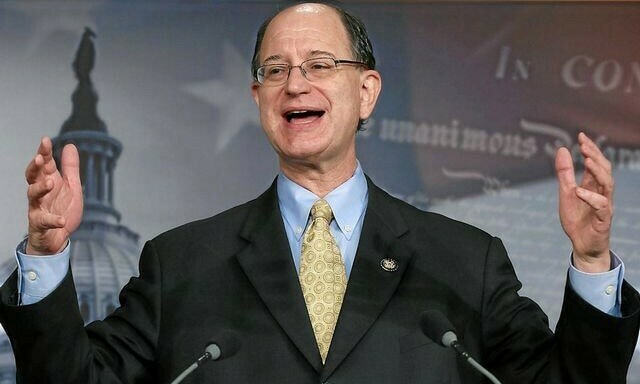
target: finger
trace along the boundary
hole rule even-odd
[[[590,158],[594,160],[598,164],[604,168],[607,172],[611,172],[612,168],[611,163],[604,155],[598,146],[585,134],[582,131],[578,136],[578,140],[580,147],[581,152],[585,159]]]
[[[41,140],[37,152],[37,154],[41,154],[45,161],[46,161],[50,160],[53,156],[53,147],[52,142],[50,138],[46,136],[44,136]]]
[[[50,174],[56,171],[55,161],[53,158],[52,144],[51,139],[47,137],[43,137],[37,150],[36,154],[25,170],[25,178],[29,184],[36,182],[41,175]]]
[[[594,176],[591,172],[588,171],[586,164],[588,162],[585,158],[584,165],[585,171],[583,172],[580,184],[580,186],[586,189],[590,189],[590,190],[599,192],[599,186]]]
[[[606,158],[596,144],[585,134],[582,132],[578,135],[578,139],[580,146],[580,150],[585,159],[585,172],[581,184],[582,187],[595,191],[602,194],[609,198],[612,196],[613,188],[613,183],[606,181],[606,176],[601,172],[593,172],[597,169],[602,169],[612,181],[611,172],[611,164]],[[587,163],[592,165],[590,169],[587,167]]]
[[[32,201],[40,199],[53,189],[54,184],[51,179],[47,179],[29,185],[27,191],[28,200]]]
[[[563,147],[557,150],[555,162],[556,173],[560,189],[562,191],[566,192],[573,189],[576,185],[574,169],[573,162],[571,155],[567,148]]]
[[[44,164],[44,160],[40,154],[37,154],[30,162],[27,167],[25,171],[25,178],[28,183],[31,184],[36,182],[38,178],[42,173],[42,165]]]
[[[36,210],[31,210],[28,215],[29,221],[30,226],[40,231],[50,229],[63,228],[66,222],[65,218],[63,216],[57,215],[47,212]]]
[[[602,195],[583,188],[578,187],[576,190],[576,195],[593,209],[597,218],[603,221],[609,221],[612,215],[611,208],[609,201],[606,197]]]
[[[67,144],[63,149],[60,161],[61,161],[61,168],[63,176],[71,183],[80,183],[80,165],[79,154],[77,148],[72,144]]]
[[[613,194],[614,186],[614,180],[610,172],[602,166],[590,158],[586,158],[585,161],[585,167],[586,171],[590,176],[597,185],[597,191],[605,196],[606,198],[611,199]]]

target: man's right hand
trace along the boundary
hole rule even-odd
[[[82,188],[80,180],[79,155],[75,146],[70,144],[63,148],[61,159],[62,174],[58,171],[53,155],[52,143],[50,138],[44,137],[41,142],[36,155],[26,168],[25,175],[28,186],[27,194],[29,203],[28,212],[28,239],[25,253],[32,255],[49,255],[61,252],[64,248],[70,235],[76,230],[82,220],[83,204]]]

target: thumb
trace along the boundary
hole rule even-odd
[[[77,148],[72,144],[67,144],[63,149],[61,156],[61,169],[63,177],[71,184],[80,184],[80,165],[79,154]]]
[[[575,174],[574,170],[573,161],[570,153],[567,148],[562,147],[558,150],[556,154],[555,163],[556,173],[559,185],[561,191],[566,191],[572,189],[576,187]]]

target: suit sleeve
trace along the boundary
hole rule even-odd
[[[505,383],[609,383],[626,383],[626,374],[637,339],[640,316],[640,302],[638,294],[628,283],[623,283],[622,302],[623,317],[619,318],[604,313],[587,303],[574,292],[567,281],[561,315],[554,334],[549,330],[547,317],[538,305],[530,299],[517,295],[521,285],[516,276],[512,265],[500,240],[493,237],[486,256],[484,291],[482,307],[482,332],[484,360],[493,372]]]
[[[565,292],[562,312],[556,328],[556,345],[557,353],[564,358],[562,370],[565,377],[572,383],[626,383],[627,371],[635,348],[638,332],[640,300],[637,291],[625,281],[622,287],[622,301],[621,305],[622,317],[614,317],[598,310],[585,301],[567,284]]]
[[[160,321],[160,267],[156,253],[151,243],[146,243],[140,261],[140,276],[132,278],[120,294],[120,307],[103,321],[94,322],[84,327],[77,302],[77,297],[71,270],[57,289],[36,304],[17,306],[17,277],[15,272],[0,289],[0,319],[11,342],[16,357],[17,383],[109,383],[154,382],[154,365]]]

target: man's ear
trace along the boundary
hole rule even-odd
[[[367,120],[373,111],[377,102],[380,93],[382,88],[382,80],[379,72],[372,70],[364,70],[361,75],[360,108],[360,120]]]
[[[255,102],[258,106],[259,107],[258,89],[260,85],[257,82],[253,81],[251,87],[252,95]]]

